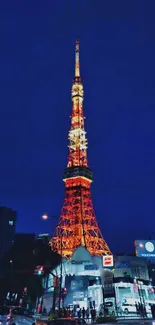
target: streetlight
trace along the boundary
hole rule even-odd
[[[59,291],[59,313],[60,311],[61,298],[62,282],[62,233],[60,230],[60,253],[61,257],[60,272],[60,276]],[[49,217],[49,215],[45,213],[46,214],[44,214],[40,217],[44,220],[52,219],[56,219],[58,217],[51,215]]]
[[[10,260],[9,262],[10,264],[11,270],[13,265],[13,260]]]
[[[44,220],[53,219],[57,219],[57,216],[51,215],[49,215],[45,213],[41,215],[41,218]]]
[[[44,214],[40,217],[44,220],[47,220],[49,218],[47,214]]]

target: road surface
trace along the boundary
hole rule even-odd
[[[116,324],[121,325],[155,325],[155,321],[154,324],[152,320],[138,320],[132,319],[134,320],[119,320],[115,323],[116,322],[111,323],[107,323],[103,325],[112,325]]]

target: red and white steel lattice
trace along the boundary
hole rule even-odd
[[[79,40],[76,41],[75,60],[75,76],[73,80],[72,91],[72,104],[71,127],[69,133],[69,151],[67,168],[64,173],[65,191],[65,195],[61,213],[54,235],[50,241],[50,244],[53,250],[56,251],[64,257],[70,258],[77,247],[81,245],[87,248],[91,255],[97,255],[99,256],[112,254],[107,244],[103,238],[96,219],[91,196],[90,187],[92,180],[92,173],[88,166],[87,155],[87,144],[86,133],[84,127],[83,102],[84,97],[83,86],[80,74],[79,49]]]

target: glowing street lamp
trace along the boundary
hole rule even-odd
[[[44,214],[40,217],[44,220],[47,220],[49,218],[47,214]]]
[[[10,264],[11,270],[13,266],[13,260],[10,260],[9,262]]]
[[[57,217],[52,215],[49,216],[49,215],[45,213],[46,214],[44,214],[40,217],[44,220],[53,219],[57,219]]]

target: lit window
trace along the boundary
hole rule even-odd
[[[11,219],[9,222],[9,225],[13,226],[11,225],[13,225],[13,221]]]

